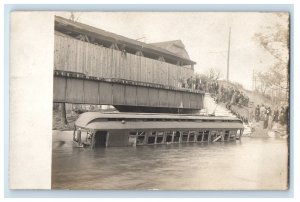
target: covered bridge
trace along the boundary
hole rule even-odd
[[[76,22],[60,17],[55,17],[54,75],[54,102],[64,102],[86,104],[104,104],[113,105],[121,111],[135,111],[178,112],[177,108],[182,108],[185,112],[202,109],[203,105],[203,92],[191,89],[182,88],[183,84],[193,76],[195,62],[189,59],[188,55],[181,41],[176,41],[177,48],[164,47],[164,43],[147,44],[136,40],[131,39],[109,32],[84,24]]]

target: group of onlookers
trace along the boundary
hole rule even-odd
[[[187,80],[181,79],[179,81],[179,87],[184,88],[186,88],[196,90],[200,90],[205,91],[207,87],[207,82],[203,81],[201,81],[200,77],[196,76],[197,77],[192,77],[192,76],[186,79]]]
[[[232,105],[244,106],[248,107],[249,101],[249,97],[242,92],[238,90],[233,88],[234,87],[226,88],[222,86],[221,87],[219,91],[218,91],[219,93],[217,97],[218,98],[217,102],[218,101],[226,103],[230,103]]]
[[[264,123],[263,127],[271,129],[274,122],[283,125],[287,124],[288,119],[289,115],[289,110],[288,106],[284,107],[282,106],[279,110],[277,106],[273,111],[270,106],[265,106],[264,104],[260,105],[257,105],[255,109],[255,120],[256,122],[263,121]]]
[[[237,112],[232,110],[231,106],[234,105],[242,107],[242,106],[249,107],[249,97],[243,92],[231,86],[226,86],[220,85],[217,81],[201,82],[200,77],[191,77],[184,81],[182,80],[180,83],[180,87],[192,89],[201,90],[208,92],[214,97],[217,103],[221,102],[225,103],[227,108],[235,115],[239,118],[245,123],[248,124],[249,121],[248,118],[241,115]],[[256,106],[254,115],[255,114],[254,118],[256,122],[263,121],[263,128],[271,129],[274,123],[279,123],[283,125],[287,124],[289,115],[289,110],[288,106],[283,108],[283,105],[280,109],[277,107],[272,110],[270,106],[266,106],[263,104]]]

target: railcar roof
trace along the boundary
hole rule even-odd
[[[178,122],[174,121],[168,122],[160,122],[156,121],[152,122],[144,122],[140,123],[134,122],[127,122],[123,123],[115,121],[111,122],[95,122],[97,121],[86,124],[88,125],[84,128],[99,130],[99,129],[104,130],[108,130],[113,129],[118,130],[122,129],[123,130],[145,130],[149,129],[156,130],[170,130],[175,129],[173,130],[180,129],[187,130],[208,129],[240,129],[244,128],[242,123],[232,122],[234,123],[226,122],[220,122],[216,124],[217,123],[211,122]]]
[[[94,121],[94,122],[100,122],[100,120],[96,121],[96,119],[124,119],[126,122],[126,119],[152,119],[173,120],[209,120],[222,121],[222,120],[242,122],[240,120],[234,117],[222,116],[204,116],[200,115],[180,114],[168,114],[146,113],[112,113],[90,112],[86,112],[82,114],[81,114],[77,120],[76,119],[75,125],[81,127],[85,127],[90,123]]]

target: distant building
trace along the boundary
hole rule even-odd
[[[171,41],[167,41],[163,42],[151,43],[150,44],[158,47],[169,51],[181,57],[189,60],[190,58],[186,49],[185,50],[185,46],[181,40],[175,40]]]

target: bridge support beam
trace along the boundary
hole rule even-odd
[[[53,102],[64,103],[84,104],[105,105],[112,105],[121,111],[146,112],[171,113],[187,113],[196,112],[203,108],[203,101],[204,93],[197,93],[180,90],[159,88],[143,85],[131,85],[124,83],[111,82],[100,80],[92,80],[80,78],[74,78],[58,76],[54,76]]]

